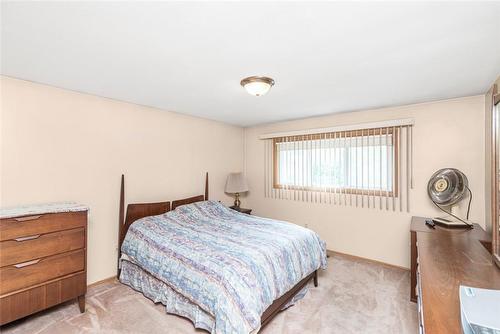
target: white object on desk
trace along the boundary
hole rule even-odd
[[[460,285],[460,296],[461,320],[463,333],[468,334],[500,334],[500,290],[493,290],[469,287]]]

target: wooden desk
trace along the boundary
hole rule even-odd
[[[410,300],[419,302],[419,322],[422,327],[420,332],[431,333],[461,333],[459,291],[459,285],[466,285],[480,288],[495,289],[500,289],[500,271],[493,262],[492,257],[487,248],[491,243],[491,238],[479,225],[475,224],[474,229],[449,229],[437,226],[434,230],[425,225],[425,217],[412,217],[411,228],[411,285]]]

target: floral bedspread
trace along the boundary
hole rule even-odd
[[[288,291],[303,278],[319,268],[326,268],[326,245],[315,232],[291,223],[242,214],[230,209],[215,201],[205,201],[182,206],[162,215],[148,217],[138,220],[130,227],[122,246],[122,261],[128,261],[136,265],[206,313],[214,320],[209,331],[213,333],[251,333],[260,329],[260,319],[263,312],[276,299]],[[121,281],[129,282],[125,278],[122,270]]]

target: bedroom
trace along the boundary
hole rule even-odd
[[[497,196],[497,119],[500,78],[500,2],[56,2],[2,1],[1,10],[0,317],[2,333],[126,332],[131,333],[255,332],[266,333],[439,333],[461,331],[459,285],[500,290]],[[430,226],[423,218],[441,217],[453,213],[458,227]],[[455,186],[453,202],[438,204],[442,179]],[[189,260],[218,275],[219,285],[210,286],[213,276],[203,277],[184,264]],[[474,263],[449,280],[448,264],[461,266],[464,252]],[[229,301],[239,305],[240,314],[230,313]],[[439,289],[447,289],[445,301],[435,297]],[[185,254],[167,257],[164,247]],[[188,239],[175,243],[164,242],[182,236]],[[221,294],[226,289],[233,291],[230,297]]]

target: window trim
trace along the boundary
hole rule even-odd
[[[388,128],[380,128],[353,130],[305,135],[273,138],[273,150],[272,154],[273,164],[273,189],[281,189],[299,191],[305,191],[318,192],[348,194],[387,197],[398,197],[399,191],[399,169],[400,149],[399,145],[401,132],[399,127],[390,127]],[[293,185],[287,186],[279,184],[278,155],[277,148],[277,144],[283,142],[290,142],[310,140],[317,140],[326,139],[327,135],[334,136],[341,135],[336,138],[362,137],[380,135],[393,135],[394,156],[393,163],[393,187],[392,191],[349,188],[323,187],[306,187]]]

